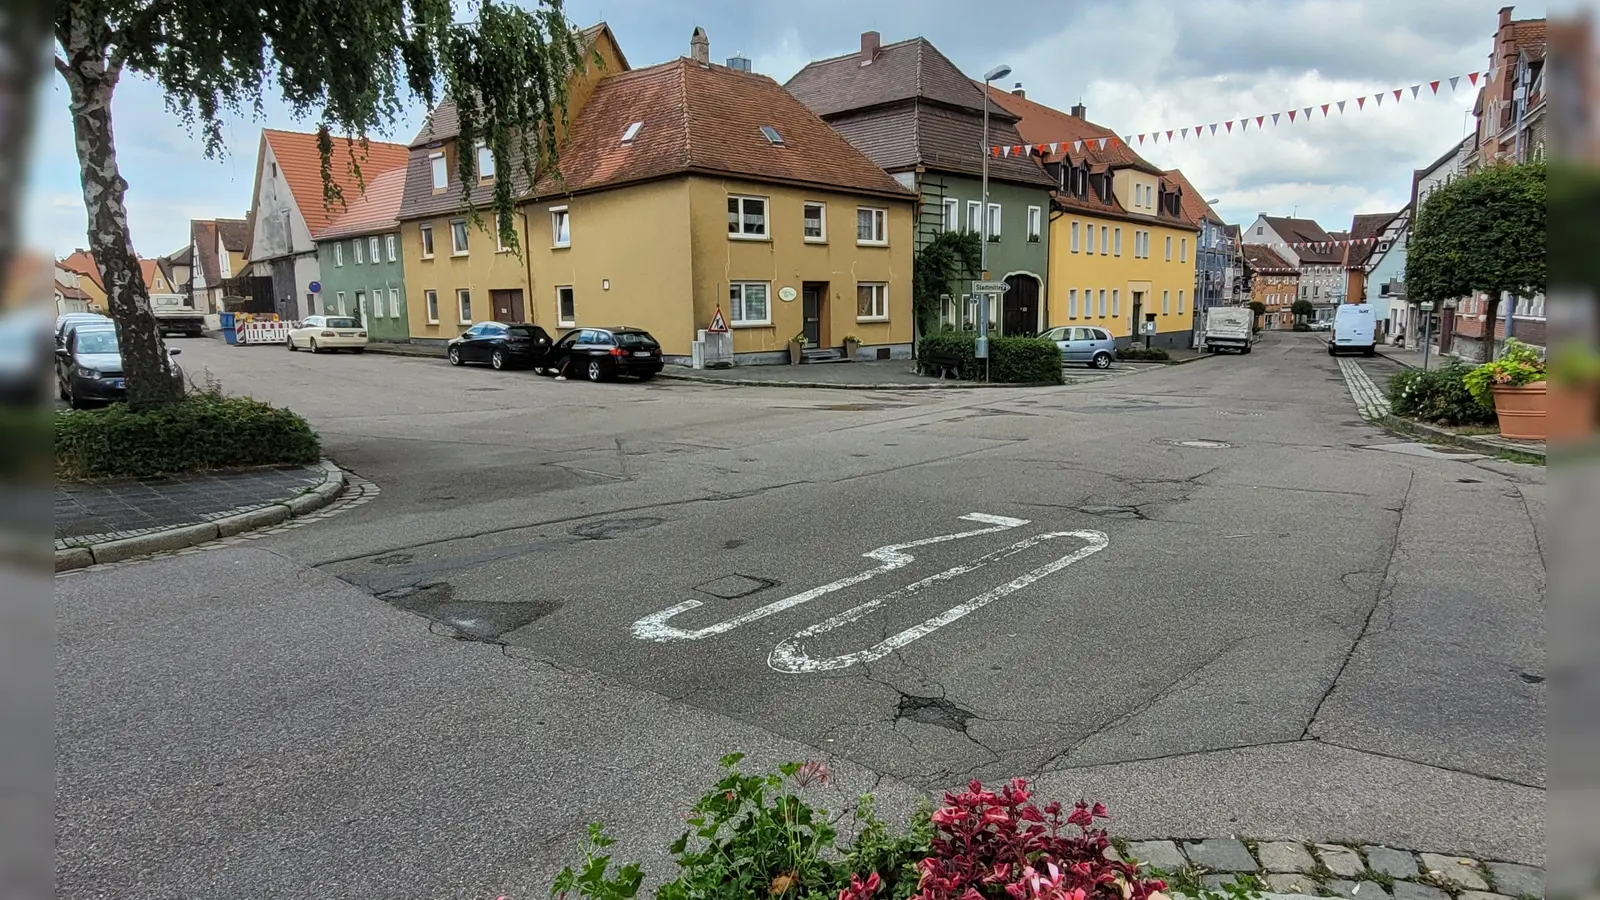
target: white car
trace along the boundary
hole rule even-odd
[[[368,344],[368,333],[355,319],[348,316],[309,316],[288,332],[286,345],[291,352],[304,348],[316,353],[323,351],[349,350],[356,353],[362,353]]]

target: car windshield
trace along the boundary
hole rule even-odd
[[[351,318],[328,318],[325,323],[325,327],[334,328],[354,328],[358,327],[357,322]]]
[[[617,343],[621,347],[653,348],[659,346],[654,338],[646,332],[632,331],[613,332]]]
[[[76,349],[81,354],[109,354],[118,352],[117,336],[114,330],[78,331]]]
[[[511,326],[508,330],[509,335],[513,337],[528,338],[538,339],[544,336],[543,330],[536,326]]]

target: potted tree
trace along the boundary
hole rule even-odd
[[[843,338],[844,358],[848,360],[855,360],[859,347],[859,339],[853,335],[848,335]]]
[[[788,347],[791,365],[797,365],[802,362],[803,354],[807,341],[803,331],[793,336],[788,343]]]
[[[1508,338],[1500,357],[1474,368],[1464,378],[1465,386],[1481,406],[1495,410],[1503,437],[1524,440],[1544,440],[1547,436],[1546,411],[1547,407],[1545,362],[1533,348],[1513,338]]]

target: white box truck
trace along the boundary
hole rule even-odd
[[[174,294],[151,294],[150,299],[152,310],[160,332],[164,335],[176,333],[191,337],[203,336],[205,329],[205,316],[191,305],[188,296]]]
[[[1327,346],[1329,355],[1358,352],[1368,356],[1374,355],[1376,323],[1374,310],[1368,303],[1348,304],[1339,305],[1336,311],[1331,334]]]
[[[1204,348],[1207,352],[1216,353],[1222,350],[1234,350],[1241,353],[1250,353],[1253,340],[1254,313],[1249,307],[1211,307],[1206,312],[1203,336]]]

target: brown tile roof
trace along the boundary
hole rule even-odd
[[[1518,20],[1511,22],[1512,42],[1514,49],[1521,51],[1527,50],[1531,55],[1537,56],[1547,41],[1547,23],[1545,18],[1538,19]]]
[[[1181,201],[1184,217],[1197,223],[1203,220],[1208,220],[1220,225],[1225,223],[1208,204],[1201,193],[1194,188],[1192,184],[1179,169],[1171,169],[1164,173],[1165,178],[1174,185],[1181,188]]]
[[[218,236],[227,251],[244,253],[250,237],[250,223],[244,219],[219,219],[215,221]],[[363,172],[366,177],[371,178],[363,168]]]
[[[1267,216],[1264,221],[1287,243],[1307,243],[1330,242],[1336,239],[1313,220],[1287,217],[1277,217]],[[1337,248],[1321,251],[1308,247],[1292,249],[1302,263],[1325,265],[1342,263],[1344,257],[1341,249]]]
[[[863,65],[859,52],[810,63],[786,83],[785,88],[883,169],[898,171],[923,166],[935,170],[977,176],[981,170],[983,92],[927,40],[915,38],[882,46],[870,65]],[[1000,181],[1042,186],[1054,184],[1033,159],[1026,157],[990,158],[989,176]],[[990,142],[996,144],[1023,144],[1009,112],[991,103]]]
[[[62,267],[81,275],[89,278],[100,290],[104,290],[102,278],[98,265],[92,253],[83,249],[78,249],[61,262]]]
[[[325,204],[320,159],[316,134],[263,129],[263,141],[270,146],[310,233],[316,234],[345,209],[336,203],[331,209]],[[407,165],[408,149],[403,145],[370,140],[364,151],[358,142],[345,138],[335,138],[331,163],[331,180],[342,190],[346,206],[359,197],[361,189],[351,163],[359,167],[362,181],[370,181],[383,173]]]
[[[191,220],[192,244],[198,257],[191,271],[198,269],[202,279],[208,287],[214,287],[220,284],[220,265],[216,250],[217,244],[217,223],[213,220]]]
[[[367,183],[364,195],[350,200],[347,209],[320,232],[313,235],[315,240],[321,241],[394,229],[397,225],[397,219],[408,173],[402,168],[388,171]]]
[[[1093,165],[1104,165],[1116,168],[1130,166],[1157,176],[1165,174],[1162,170],[1145,160],[1107,128],[991,86],[989,95],[999,105],[1018,117],[1016,127],[1021,137],[1021,142],[1034,144],[1067,143],[1057,154],[1048,157],[1049,161],[1056,161],[1070,153],[1075,161],[1087,157]],[[1069,143],[1084,140],[1083,151],[1073,151]],[[1102,150],[1098,142],[1103,138],[1107,140]]]
[[[1291,263],[1276,253],[1268,245],[1254,244],[1245,244],[1240,248],[1247,266],[1253,271],[1275,274],[1298,273],[1298,269]]]
[[[1378,238],[1389,224],[1400,213],[1391,212],[1375,214],[1358,214],[1353,217],[1352,225],[1348,236],[1353,239]],[[1348,263],[1349,267],[1358,267],[1365,264],[1376,250],[1377,242],[1351,245]]]
[[[684,59],[608,77],[600,82],[572,128],[559,162],[564,185],[546,175],[534,190],[538,197],[587,190],[691,172],[741,176],[752,179],[814,185],[902,198],[914,196],[769,77]],[[620,143],[624,132],[632,122],[644,122],[629,146]],[[762,135],[762,125],[775,128],[785,145],[774,146]]]

